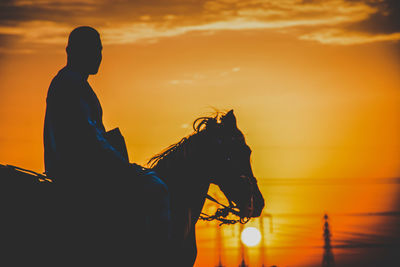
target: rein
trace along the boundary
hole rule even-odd
[[[218,208],[214,215],[209,215],[205,213],[201,212],[201,214],[199,218],[201,220],[208,221],[217,220],[221,222],[219,225],[228,224],[234,224],[239,223],[244,224],[246,223],[251,219],[247,217],[241,217],[239,212],[239,208],[236,206],[229,200],[230,204],[229,206],[224,205],[219,202],[214,198],[208,194],[204,197],[207,199],[214,202],[219,205],[223,207],[222,208]],[[226,218],[229,214],[230,213],[231,213],[239,217],[239,219],[226,219]]]
[[[53,182],[53,180],[46,176],[41,174],[34,171],[33,171],[26,169],[11,165],[6,165],[6,167],[11,169],[15,171],[18,171],[33,175],[37,177],[39,182]]]
[[[227,224],[234,224],[238,223],[245,224],[250,221],[251,217],[242,217],[240,214],[240,210],[237,206],[233,204],[231,200],[227,199],[229,203],[229,206],[224,205],[208,194],[206,194],[205,198],[223,207],[222,208],[218,208],[214,215],[209,215],[205,213],[201,212],[199,219],[201,220],[208,221],[217,220],[221,222],[220,225]],[[251,210],[253,210],[254,192],[254,187],[257,181],[254,177],[244,176],[241,177],[247,179],[251,187]],[[231,213],[240,219],[229,219],[225,218]]]

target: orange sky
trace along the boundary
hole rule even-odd
[[[56,1],[7,1],[1,4],[4,14],[0,21],[0,164],[11,164],[43,172],[42,132],[47,88],[52,78],[67,61],[64,50],[69,32],[78,25],[90,25],[98,29],[103,39],[103,60],[98,75],[89,79],[103,106],[105,126],[109,129],[118,126],[126,138],[130,159],[143,165],[153,154],[191,132],[191,123],[195,118],[213,112],[213,108],[224,110],[234,109],[238,123],[253,151],[252,160],[253,167],[267,201],[266,212],[273,214],[317,213],[311,218],[283,217],[276,220],[277,233],[269,235],[267,241],[274,264],[285,266],[310,266],[310,262],[320,262],[320,252],[301,253],[307,256],[294,262],[288,259],[285,250],[273,249],[291,242],[305,242],[308,236],[285,238],[285,234],[300,232],[285,226],[303,224],[313,230],[321,231],[321,213],[381,212],[394,209],[398,187],[360,185],[358,181],[399,177],[400,167],[400,64],[399,49],[400,29],[391,26],[392,18],[398,11],[392,1],[346,1],[342,0],[314,1],[276,0],[164,1],[112,1]],[[199,256],[196,266],[210,266],[214,264],[213,241],[214,226],[201,223],[199,230]],[[383,222],[375,219],[364,220],[336,219],[336,229],[344,229],[354,224],[366,230]],[[322,245],[321,232],[309,241],[314,246]],[[329,185],[309,185],[305,179],[322,180]],[[299,186],[284,184],[298,178]],[[227,246],[236,246],[238,242],[226,239]],[[232,266],[238,263],[231,256]]]

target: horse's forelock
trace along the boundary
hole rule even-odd
[[[212,117],[201,117],[196,119],[193,123],[193,130],[196,132],[194,133],[198,133],[203,130],[210,130],[214,129],[220,125],[219,121],[218,114],[216,116]]]

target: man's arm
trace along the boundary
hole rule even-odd
[[[63,160],[69,160],[73,163],[97,169],[125,167],[130,163],[109,143],[105,137],[104,132],[99,126],[102,122],[95,122],[90,105],[81,97],[80,90],[84,89],[81,84],[76,82],[67,80],[68,81],[59,81],[55,84],[54,93],[48,100],[48,106],[52,111],[55,135],[58,152],[63,156]]]

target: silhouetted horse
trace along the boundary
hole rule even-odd
[[[197,253],[195,231],[195,225],[199,218],[206,198],[210,183],[218,185],[231,204],[235,204],[239,211],[238,215],[243,218],[259,217],[264,206],[264,200],[253,174],[250,162],[251,150],[245,141],[244,136],[237,126],[235,117],[232,110],[222,116],[210,117],[203,117],[196,120],[193,125],[195,133],[168,148],[163,152],[153,157],[149,162],[152,167],[168,186],[171,198],[172,244],[170,253],[173,266],[193,266]]]
[[[123,196],[129,194],[129,185],[121,185],[122,197],[100,195],[105,201],[89,201],[92,197],[88,192],[84,208],[80,202],[70,202],[77,196],[59,189],[43,177],[39,178],[6,166],[0,165],[1,222],[0,226],[2,247],[7,246],[1,255],[3,260],[7,254],[18,266],[25,259],[30,263],[49,264],[57,266],[67,262],[75,266],[90,265],[100,262],[111,265],[135,264],[136,257],[141,255],[136,250],[132,250],[132,243],[140,245],[146,242],[146,234],[143,230],[146,223],[143,214],[155,211],[146,211],[146,197],[140,195],[133,198]],[[196,120],[193,125],[195,133],[183,139],[152,158],[149,163],[152,168],[167,184],[171,200],[171,210],[172,230],[170,251],[156,251],[157,245],[147,244],[155,250],[150,252],[150,256],[155,258],[168,254],[170,259],[165,259],[165,266],[193,266],[197,252],[195,234],[195,225],[201,213],[210,183],[217,184],[229,201],[233,211],[242,218],[259,217],[264,206],[264,200],[252,172],[250,161],[251,150],[247,144],[242,133],[237,127],[233,110],[225,114],[212,117],[203,117]],[[89,262],[75,262],[80,253],[86,257]],[[101,259],[113,259],[111,263]],[[76,208],[79,212],[69,211]],[[82,239],[89,243],[82,244]],[[69,240],[67,245],[64,240]]]

